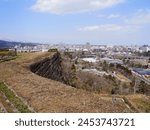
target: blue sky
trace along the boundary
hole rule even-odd
[[[148,0],[0,0],[0,39],[7,39],[17,41],[26,41],[48,43],[59,43],[63,42],[73,44],[83,43],[89,42],[92,44],[123,44],[127,45],[144,44],[150,44],[150,1]]]

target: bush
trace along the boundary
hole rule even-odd
[[[56,48],[51,48],[53,49],[49,49],[48,52],[58,52],[58,49]]]
[[[138,88],[137,93],[144,94],[148,94],[150,92],[149,88],[150,86],[148,85],[143,81],[141,81]]]

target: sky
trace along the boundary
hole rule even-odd
[[[84,44],[89,41],[92,44],[99,44],[122,45],[141,45],[145,44],[150,45],[150,0],[0,0],[0,39],[6,40],[21,41],[27,42],[50,43],[56,43],[79,44]]]

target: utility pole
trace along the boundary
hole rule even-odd
[[[17,56],[17,48],[15,48],[15,56]]]
[[[135,79],[134,90],[134,94],[136,94],[136,91],[138,86],[136,86],[140,84],[139,83],[141,80],[137,77],[135,75]]]
[[[136,83],[136,78],[135,76],[135,80],[134,89],[134,94],[136,94],[136,89],[137,81]]]

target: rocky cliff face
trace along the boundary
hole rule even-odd
[[[34,73],[39,75],[43,77],[49,78],[54,80],[61,81],[62,83],[63,79],[63,75],[62,62],[61,57],[59,52],[57,52],[57,53],[52,56],[54,57],[49,57],[39,62],[35,63],[30,66],[31,71]]]

